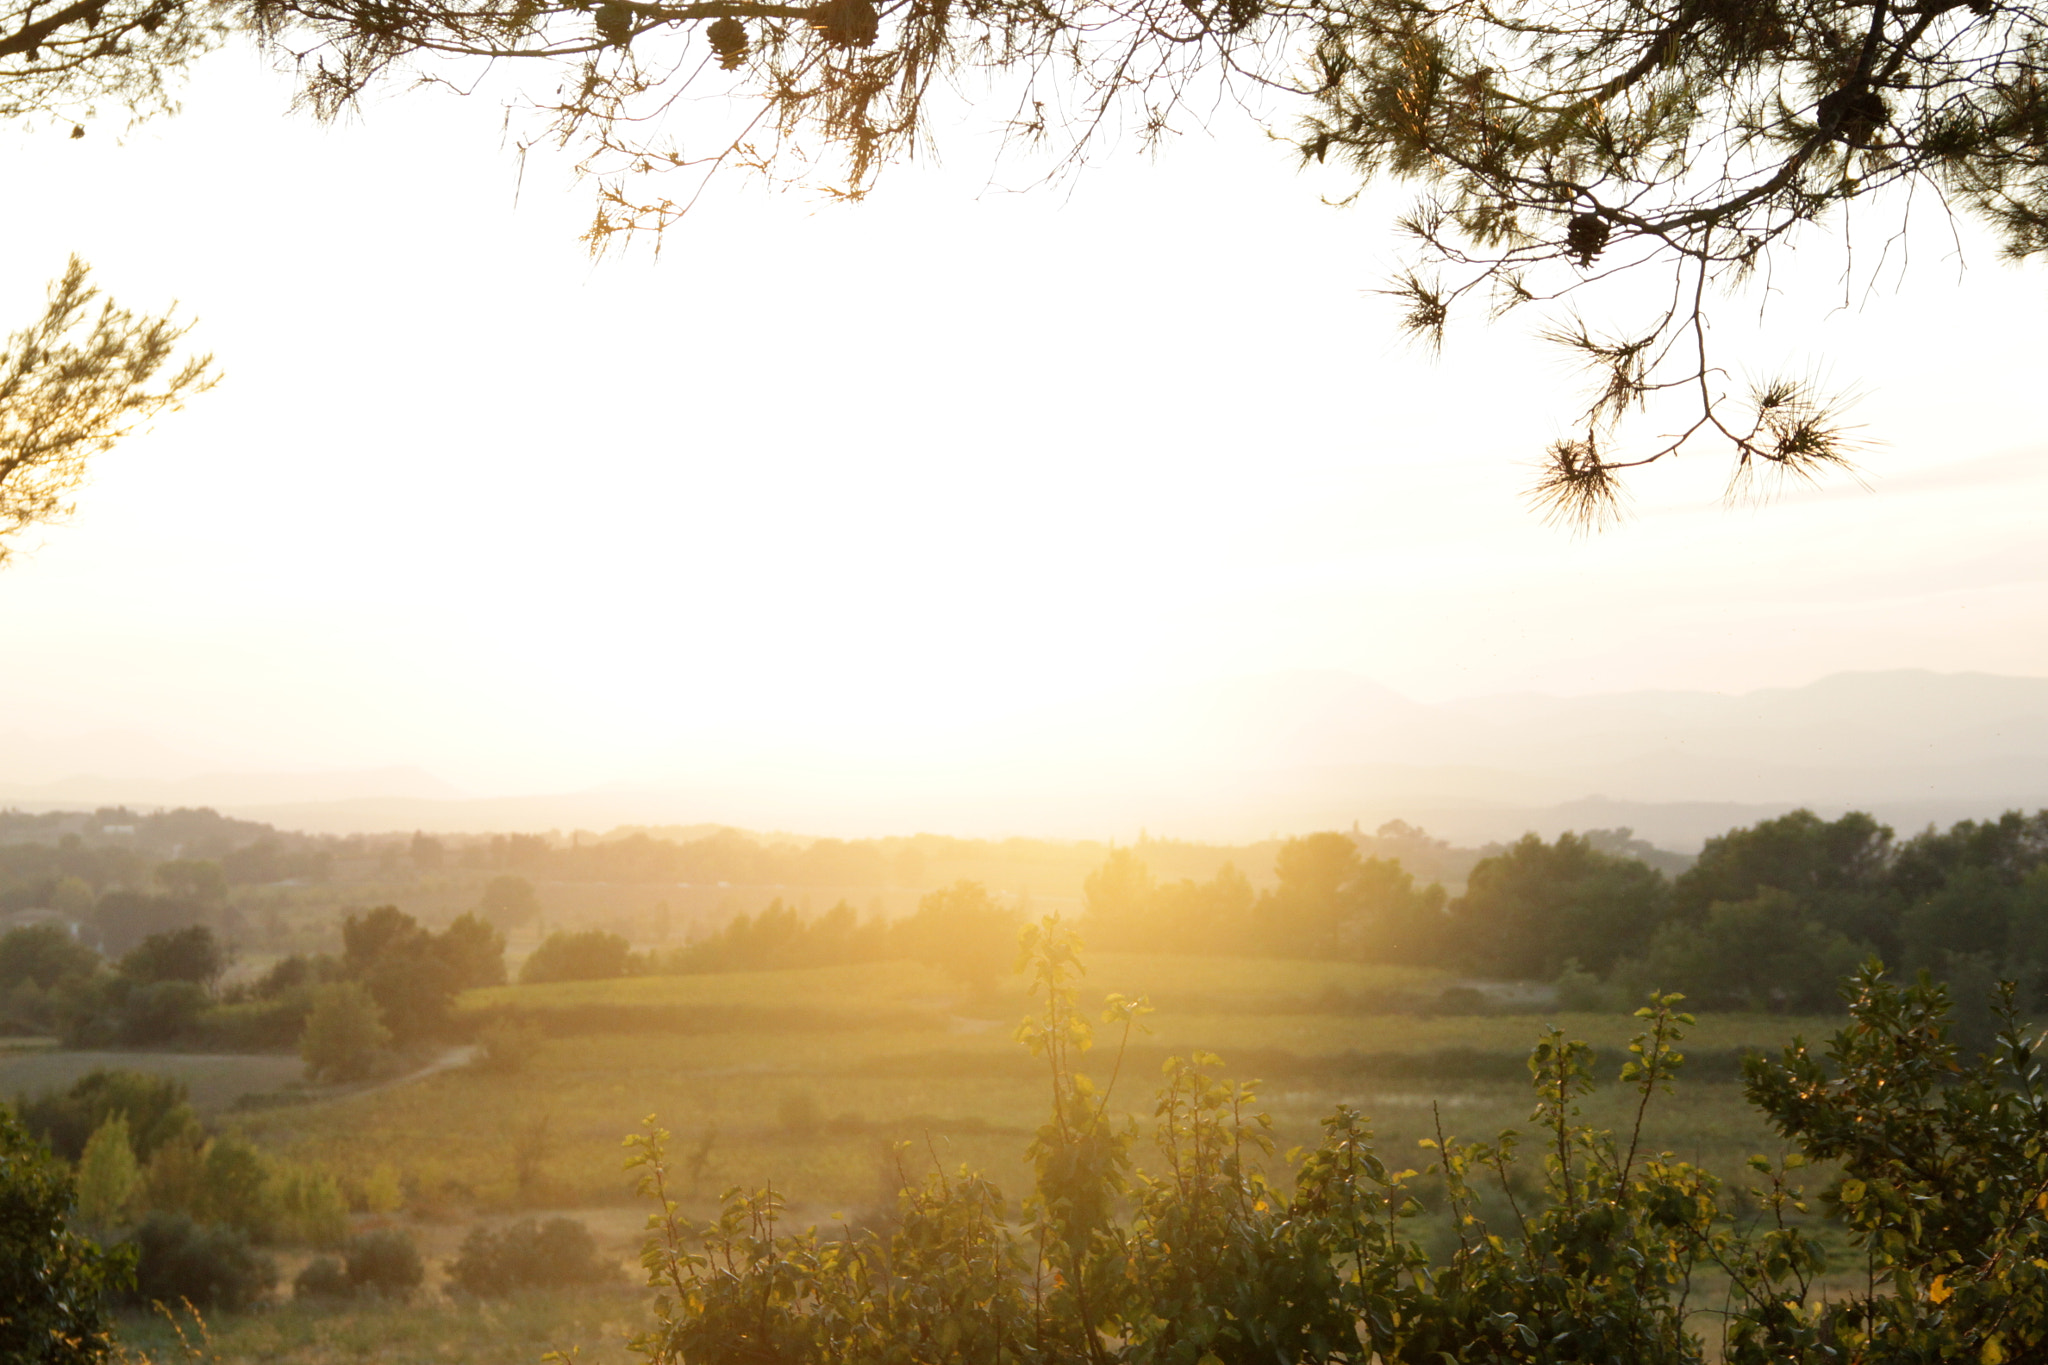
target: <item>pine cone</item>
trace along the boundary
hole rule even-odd
[[[722,68],[728,71],[735,70],[741,65],[749,50],[749,37],[745,27],[737,18],[726,16],[713,21],[706,30],[706,37]]]
[[[599,34],[612,46],[623,47],[630,41],[635,14],[630,6],[616,3],[606,3],[598,6],[595,12],[595,21]]]
[[[1611,230],[1608,222],[1594,213],[1579,213],[1570,218],[1566,235],[1566,248],[1578,258],[1578,262],[1582,267],[1589,267],[1599,256],[1608,242]]]

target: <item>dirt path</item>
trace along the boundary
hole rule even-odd
[[[448,1048],[422,1067],[397,1077],[354,1089],[337,1089],[329,1093],[317,1094],[314,1098],[322,1100],[375,1094],[419,1081],[435,1074],[469,1064],[479,1053],[480,1047],[474,1043]]]

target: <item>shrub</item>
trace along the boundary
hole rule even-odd
[[[457,988],[487,987],[504,984],[507,978],[504,962],[505,938],[503,932],[491,923],[472,914],[464,914],[451,923],[436,940],[436,950],[453,971]]]
[[[307,991],[312,987],[335,980],[340,967],[330,956],[311,957],[301,954],[293,954],[278,960],[252,983],[230,989],[230,994],[246,999],[276,1000]]]
[[[151,1157],[145,1169],[143,1207],[155,1211],[180,1213],[197,1218],[204,1214],[207,1196],[207,1186],[205,1165],[206,1143],[196,1128],[161,1145]]]
[[[69,976],[59,981],[39,1003],[40,1016],[55,1028],[66,1048],[87,1049],[113,1047],[119,1043],[119,1010],[133,984],[127,978],[105,973],[89,976]]]
[[[915,914],[894,926],[893,936],[907,956],[945,972],[964,988],[985,995],[1013,964],[1018,928],[1018,916],[998,904],[982,884],[963,880],[924,896]]]
[[[116,1031],[120,1042],[126,1046],[143,1047],[177,1041],[192,1033],[211,1002],[204,987],[184,980],[167,980],[130,988],[119,1010]]]
[[[301,1300],[334,1300],[350,1297],[353,1291],[346,1269],[341,1260],[330,1256],[321,1256],[308,1263],[293,1280],[294,1298]]]
[[[369,1213],[380,1214],[395,1212],[404,1206],[405,1198],[402,1182],[396,1169],[388,1163],[379,1163],[373,1169],[361,1189],[362,1205]]]
[[[50,993],[30,979],[24,979],[11,986],[0,987],[0,1034],[35,1035],[52,1027],[54,1022],[49,1004]]]
[[[131,1143],[127,1118],[119,1113],[104,1121],[87,1143],[77,1171],[77,1205],[80,1216],[91,1227],[102,1230],[124,1225],[142,1189],[142,1172]]]
[[[478,1034],[480,1049],[476,1064],[485,1070],[499,1074],[517,1074],[527,1069],[542,1043],[540,1029],[529,1020],[500,1016],[487,1022]]]
[[[303,1035],[312,1004],[311,990],[301,990],[276,999],[243,1000],[210,1008],[187,1031],[195,1046],[210,1050],[233,1052],[288,1052],[296,1048]]]
[[[120,971],[140,983],[184,982],[209,988],[227,967],[227,954],[209,927],[194,925],[180,930],[150,935],[121,959]]]
[[[64,977],[91,975],[99,962],[98,954],[76,941],[61,927],[45,924],[12,929],[0,937],[0,989],[10,989],[28,981],[46,991]]]
[[[135,1156],[146,1162],[160,1145],[197,1129],[197,1119],[187,1101],[187,1088],[181,1081],[125,1070],[100,1068],[80,1078],[65,1091],[49,1091],[18,1106],[19,1117],[26,1128],[66,1160],[79,1160],[90,1137],[112,1116],[126,1116]]]
[[[632,967],[631,945],[621,936],[600,930],[589,930],[577,933],[557,932],[546,939],[521,966],[519,977],[521,984],[607,979],[628,975]]]
[[[350,1239],[345,1250],[346,1280],[351,1290],[358,1294],[373,1294],[386,1299],[404,1301],[417,1291],[424,1278],[424,1265],[411,1237],[400,1229],[376,1229]]]
[[[1785,892],[1767,888],[1745,902],[1711,903],[1701,923],[1675,922],[1664,926],[1649,945],[1645,969],[1661,986],[1679,989],[1707,1008],[1775,1008],[1810,1014],[1836,1008],[1836,984],[1856,966],[1859,951],[1845,935],[1810,918],[1797,899]]]
[[[476,1227],[465,1239],[455,1260],[448,1265],[449,1280],[459,1291],[478,1297],[500,1297],[524,1290],[610,1283],[618,1278],[617,1267],[600,1256],[593,1236],[581,1222],[557,1217],[540,1224],[527,1218],[493,1233],[488,1227]]]
[[[203,1225],[180,1213],[152,1212],[139,1224],[133,1241],[138,1253],[134,1293],[138,1299],[173,1304],[186,1299],[196,1306],[238,1312],[266,1294],[278,1277],[274,1262],[254,1250],[244,1235],[226,1227]]]
[[[260,1151],[241,1137],[225,1135],[214,1139],[204,1147],[199,1174],[199,1213],[206,1220],[224,1225],[253,1238],[266,1238],[273,1223],[268,1195],[269,1162]]]
[[[306,1063],[309,1078],[318,1081],[345,1081],[361,1079],[371,1074],[381,1050],[391,1037],[383,1025],[378,1006],[366,987],[353,980],[317,987],[300,1043],[300,1052]]]
[[[275,1164],[266,1179],[265,1196],[273,1235],[283,1241],[324,1247],[338,1245],[346,1235],[348,1224],[347,1201],[335,1176],[315,1169],[293,1165]]]
[[[538,897],[532,884],[524,878],[513,874],[504,874],[493,878],[485,888],[479,908],[481,918],[502,929],[517,928],[537,918],[540,912]]]
[[[1568,959],[1555,982],[1557,1008],[1563,1012],[1584,1013],[1604,1012],[1613,1008],[1613,992],[1594,974],[1583,970],[1576,959]],[[1627,998],[1638,998],[1634,991]]]

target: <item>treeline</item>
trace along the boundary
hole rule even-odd
[[[144,814],[115,806],[89,813],[0,811],[0,913],[43,908],[59,909],[75,920],[89,920],[93,901],[110,889],[144,893],[165,889],[156,871],[162,864],[217,864],[223,886],[267,883],[293,878],[316,880],[327,877],[337,857],[360,852],[360,842],[285,832],[265,824],[226,817],[208,808],[187,808]]]
[[[1455,946],[1474,905],[1469,895],[1453,902],[1440,882],[1421,884],[1396,858],[1368,856],[1361,850],[1388,845],[1450,854],[1448,846],[1404,825],[1371,836],[1330,832],[1275,843],[1271,885],[1261,891],[1229,861],[1206,879],[1158,880],[1144,858],[1152,845],[1114,849],[1084,879],[1083,935],[1091,947],[1110,950],[1320,958],[1433,966],[1450,963],[1485,975],[1518,976],[1514,963],[1458,953]],[[597,931],[555,934],[522,968],[521,982],[594,978],[639,973],[690,973],[818,967],[897,959],[1002,962],[1021,918],[980,883],[963,879],[924,898],[916,915],[896,922],[861,915],[844,900],[822,915],[807,918],[779,899],[758,914],[738,914],[719,931],[667,953],[634,953],[622,937]],[[1657,896],[1665,876],[1637,854],[1654,851],[1624,830],[1603,830],[1545,845],[1534,839],[1487,856],[1474,851],[1467,872],[1476,882],[1510,867],[1527,873],[1531,847],[1550,855],[1535,874],[1554,907],[1552,928],[1571,942],[1600,933],[1601,907]],[[531,916],[532,887],[515,874],[502,874],[486,887],[481,912],[499,924],[516,925]]]
[[[123,807],[102,807],[90,812],[68,811],[30,813],[12,809],[0,810],[0,847],[29,844],[77,850],[109,849],[137,854],[150,861],[182,857],[217,859],[265,840],[295,850],[330,847],[347,841],[281,831],[265,823],[227,817],[207,807],[188,807],[142,813]]]
[[[536,835],[496,835],[475,839],[438,841],[426,858],[561,882],[636,884],[666,883],[844,887],[925,887],[934,881],[997,880],[1028,884],[1047,891],[1071,886],[1112,852],[1112,845],[1091,841],[1067,842],[1021,838],[979,840],[929,834],[861,840],[757,838],[733,829],[717,828],[676,838],[643,829],[604,839],[578,839],[567,844]],[[1400,821],[1389,821],[1370,834],[1354,829],[1349,836],[1365,856],[1399,860],[1413,873],[1434,881],[1461,882],[1476,863],[1500,847],[1461,848]],[[1141,836],[1134,850],[1150,867],[1175,877],[1209,877],[1224,865],[1264,867],[1284,842],[1276,839],[1244,845],[1216,845]],[[1645,859],[1676,872],[1689,861],[1685,856],[1657,849],[1622,830],[1596,832],[1608,852]]]
[[[34,925],[0,934],[0,1028],[26,1033],[55,1033],[71,1047],[143,1047],[192,1040],[198,1020],[214,1003],[214,986],[227,964],[226,954],[211,929],[199,924],[150,936],[118,959],[106,959],[53,925]]]
[[[761,836],[726,827],[621,831],[608,836],[544,834],[317,836],[286,832],[202,808],[140,814],[120,807],[88,813],[0,811],[0,912],[59,907],[84,920],[75,890],[59,892],[66,879],[81,883],[95,897],[111,889],[158,891],[157,865],[173,861],[217,863],[225,885],[259,884],[294,878],[320,880],[354,863],[362,874],[397,875],[461,870],[520,873],[530,878],[567,883],[917,887],[991,869],[1048,887],[1070,885],[1105,855],[1107,844],[1018,838],[985,840],[927,834],[860,840]],[[1252,855],[1259,846],[1224,848],[1172,840],[1143,840],[1149,857],[1160,867],[1210,869],[1223,859]],[[1394,838],[1417,859],[1475,857],[1396,824]]]
[[[602,840],[584,839],[564,844],[535,835],[498,835],[457,846],[452,839],[446,856],[464,866],[517,872],[536,879],[576,883],[871,887],[923,887],[957,869],[1003,869],[1011,877],[1031,881],[1034,873],[1045,887],[1067,884],[1104,855],[1106,845],[1025,839],[979,840],[930,835],[868,839],[760,840],[734,829],[723,828],[686,838],[668,838],[642,830]],[[1160,842],[1160,857],[1213,859],[1216,855],[1204,846]]]
[[[1715,837],[1695,860],[1653,849],[1626,830],[1597,830],[1460,852],[1398,823],[1370,836],[1329,832],[1272,844],[1271,879],[1263,888],[1231,861],[1202,876],[1159,877],[1152,865],[1159,844],[1110,849],[1084,878],[1083,936],[1095,949],[1304,957],[1444,968],[1476,977],[1557,982],[1568,1006],[1632,1005],[1650,988],[1683,990],[1700,1007],[1822,1011],[1837,1008],[1836,984],[1867,957],[1953,982],[1970,1001],[1995,977],[2019,980],[2030,1002],[2048,1000],[2048,812],[1961,823],[1903,839],[1865,813],[1828,821],[1805,809]],[[847,904],[808,921],[779,901],[758,916],[741,915],[716,934],[664,955],[644,955],[621,970],[688,972],[815,966],[908,956],[909,930],[862,918]],[[859,878],[831,858],[874,858],[891,840],[779,850],[718,834],[682,845],[642,836],[548,853],[557,863],[625,878],[635,867],[804,880],[796,863],[773,867],[773,858],[810,856],[833,877]],[[1424,882],[1393,850],[1463,874],[1464,890],[1452,896],[1438,877]]]
[[[756,835],[718,826],[619,830],[608,836],[572,834],[308,836],[195,808],[144,815],[119,807],[39,815],[0,811],[0,915],[45,910],[93,946],[118,955],[149,934],[204,921],[235,942],[252,937],[236,888],[290,881],[398,881],[478,873],[516,876],[530,884],[721,887],[925,889],[969,879],[1014,893],[1066,895],[1110,852],[1107,844],[1029,839],[980,840],[928,834],[861,840]],[[1425,879],[1457,883],[1489,849],[1458,848],[1396,820],[1355,838],[1369,856],[1393,857]],[[1140,836],[1137,846],[1148,864],[1164,876],[1206,878],[1226,863],[1253,869],[1268,867],[1281,841],[1225,846]]]
[[[287,881],[394,880],[476,871],[564,885],[718,886],[920,889],[966,880],[1045,895],[1065,895],[1111,852],[1110,844],[1024,839],[980,840],[929,834],[859,840],[762,836],[717,826],[624,830],[608,836],[555,834],[308,836],[195,808],[141,815],[124,808],[104,808],[90,814],[0,812],[0,914],[48,910],[92,945],[117,956],[149,934],[204,921],[234,940],[247,935],[232,889]],[[1422,880],[1458,884],[1498,846],[1459,848],[1398,820],[1370,832],[1350,832],[1364,857],[1396,860]],[[1208,879],[1226,864],[1257,871],[1270,866],[1283,841],[1214,845],[1141,836],[1134,849],[1151,870],[1168,879]],[[1678,870],[1685,859],[1619,833],[1612,850]]]
[[[1120,950],[1297,957],[1441,967],[1497,978],[1550,978],[1565,959],[1605,952],[1613,921],[1629,921],[1640,912],[1655,915],[1670,883],[1659,869],[1625,851],[1633,840],[1622,830],[1563,835],[1553,844],[1532,836],[1477,861],[1468,874],[1468,891],[1454,899],[1438,881],[1422,884],[1395,858],[1364,856],[1354,837],[1328,832],[1286,841],[1273,862],[1274,885],[1256,894],[1247,878],[1229,865],[1208,881],[1156,879],[1136,850],[1118,849],[1086,879],[1082,933],[1091,946]]]
[[[946,972],[969,991],[986,991],[1011,967],[1022,916],[1017,909],[1004,905],[980,883],[961,881],[923,896],[915,913],[899,920],[861,916],[843,900],[822,916],[807,918],[778,899],[757,915],[739,914],[717,933],[668,952],[635,952],[624,938],[600,930],[551,934],[521,966],[521,984],[598,979],[640,974],[674,975],[837,966],[893,960],[919,960]]]
[[[536,918],[541,906],[529,876],[565,881],[863,885],[918,882],[939,866],[1041,866],[1052,890],[1063,865],[1084,885],[1083,933],[1097,949],[1292,956],[1437,967],[1485,978],[1556,981],[1568,1005],[1620,1004],[1653,987],[1683,990],[1703,1008],[1832,1009],[1835,981],[1868,956],[1969,987],[2002,975],[2020,981],[2030,1001],[2048,999],[2048,811],[1961,824],[1904,838],[1860,812],[1832,821],[1801,811],[1718,836],[1692,861],[1650,847],[1625,830],[1598,830],[1464,851],[1395,821],[1372,834],[1331,832],[1244,848],[1240,863],[1217,847],[1151,840],[1132,846],[915,838],[764,843],[727,828],[670,840],[642,830],[621,838],[565,844],[526,834],[444,842],[416,834],[405,853],[418,866],[471,863],[507,868],[489,879],[463,933],[493,938]],[[98,1001],[81,1010],[76,986],[54,998],[48,969],[0,975],[0,1014],[20,1024],[88,1018],[104,1039],[159,1037],[195,1022],[192,992],[112,968],[142,944],[202,923],[233,937],[228,868],[220,859],[174,858],[150,866],[150,889],[132,886],[136,854],[67,835],[59,845],[0,845],[0,878],[35,879],[107,966]],[[917,932],[841,906],[810,920],[780,902],[676,950],[640,953],[615,933],[555,934],[527,961],[522,980],[564,980],[650,971],[693,972],[827,965],[912,956]],[[398,1039],[419,1034],[393,968],[370,969],[347,947],[339,957],[289,959],[281,971],[308,973],[304,981],[257,983],[276,1029],[288,997],[304,1023],[311,986],[362,981]],[[944,895],[967,887],[997,906],[983,879],[953,877]],[[177,813],[197,829],[249,833],[232,823]],[[269,846],[259,839],[223,856],[252,857]]]
[[[345,917],[342,926],[343,952],[336,954],[294,955],[281,959],[257,980],[226,991],[215,1032],[237,1034],[256,1046],[296,1043],[314,1080],[345,1081],[360,1079],[386,1067],[394,1052],[454,1038],[454,1000],[462,990],[505,982],[504,936],[496,927],[474,915],[463,914],[437,934],[392,905]]]
[[[341,954],[295,955],[279,960],[257,979],[220,989],[229,955],[212,929],[202,923],[151,935],[119,958],[105,957],[53,925],[33,925],[0,934],[0,1027],[55,1034],[70,1047],[158,1047],[175,1045],[234,1049],[301,1050],[315,1079],[347,1080],[367,1074],[392,1052],[453,1037],[453,1003],[460,990],[505,981],[504,936],[475,915],[463,915],[437,934],[393,906],[382,906],[343,920]]]
[[[2008,813],[1993,821],[1967,821],[1902,840],[1867,814],[1852,813],[1833,821],[1799,811],[1711,839],[1694,866],[1673,880],[1624,876],[1565,839],[1552,846],[1530,839],[1475,872],[1468,892],[1446,917],[1446,940],[1473,969],[1500,975],[1559,977],[1578,990],[1596,977],[1618,1004],[1653,986],[1681,990],[1703,1008],[1838,1009],[1837,982],[1861,961],[1873,957],[1907,972],[1927,971],[1952,983],[1968,1008],[1995,978],[2018,981],[2030,1008],[2048,996],[2048,812]]]
[[[2048,811],[1965,822],[1903,840],[1865,813],[1829,821],[1803,810],[1718,836],[1675,878],[1639,858],[1614,854],[1616,832],[1526,838],[1474,864],[1461,896],[1417,881],[1394,860],[1362,857],[1353,839],[1330,833],[1287,842],[1276,860],[1277,887],[1257,894],[1230,868],[1208,881],[1156,882],[1134,851],[1118,850],[1088,878],[1083,934],[1100,947],[1162,951],[1277,954],[1444,967],[1484,978],[1559,981],[1570,1005],[1631,1004],[1650,988],[1682,990],[1702,1008],[1835,1009],[1837,983],[1867,957],[1953,982],[1972,1001],[1994,978],[2018,981],[2031,1004],[2048,1000]]]

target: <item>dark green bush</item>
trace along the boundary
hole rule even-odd
[[[61,927],[47,924],[16,928],[0,936],[0,990],[11,989],[25,982],[32,982],[42,990],[48,990],[64,977],[90,975],[99,963],[98,954],[76,941]]]
[[[23,1125],[65,1159],[76,1162],[92,1134],[111,1116],[126,1115],[135,1155],[145,1163],[162,1143],[197,1129],[197,1119],[187,1100],[187,1089],[183,1082],[123,1069],[100,1068],[86,1074],[64,1091],[50,1091],[16,1104]]]
[[[210,988],[227,966],[226,951],[209,927],[202,925],[192,925],[179,930],[150,935],[120,959],[119,969],[123,974],[140,983],[183,982]]]
[[[337,1300],[352,1297],[353,1291],[346,1268],[340,1259],[323,1255],[311,1261],[295,1278],[293,1284],[294,1298],[301,1300]]]
[[[23,1365],[98,1365],[110,1357],[109,1325],[102,1296],[126,1277],[125,1258],[105,1252],[67,1227],[74,1195],[71,1180],[5,1107],[0,1105],[0,1360]]]
[[[599,929],[575,933],[558,932],[549,936],[522,964],[518,979],[522,984],[615,978],[628,975],[634,966],[630,944],[622,937]]]
[[[299,1299],[326,1300],[372,1297],[401,1302],[410,1299],[424,1280],[424,1264],[411,1237],[401,1229],[385,1228],[362,1233],[347,1240],[341,1257],[321,1257],[308,1264],[294,1280],[294,1296]]]
[[[290,1052],[296,1049],[312,1005],[311,990],[297,990],[281,998],[249,1000],[211,1007],[188,1028],[187,1035],[195,1047],[226,1052]]]
[[[170,980],[132,987],[120,1010],[116,1030],[119,1041],[126,1046],[143,1047],[186,1040],[195,1030],[199,1019],[212,1003],[203,986],[186,981]]]
[[[475,1064],[485,1070],[501,1074],[515,1074],[525,1071],[540,1048],[543,1040],[539,1027],[529,1020],[497,1015],[477,1030],[479,1052]]]
[[[279,1277],[273,1260],[254,1251],[245,1235],[229,1228],[198,1223],[183,1214],[151,1212],[137,1228],[132,1242],[138,1252],[134,1296],[142,1301],[174,1304],[186,1299],[196,1307],[238,1311],[264,1296]]]
[[[450,1282],[462,1292],[479,1297],[500,1297],[524,1290],[603,1284],[618,1280],[618,1267],[600,1256],[593,1236],[581,1222],[557,1217],[540,1224],[530,1219],[516,1222],[495,1233],[483,1226],[470,1232],[448,1269]]]
[[[402,1301],[410,1298],[418,1289],[424,1278],[424,1266],[412,1238],[401,1229],[389,1228],[369,1231],[351,1238],[344,1249],[346,1282],[355,1293],[376,1295],[383,1298]]]

